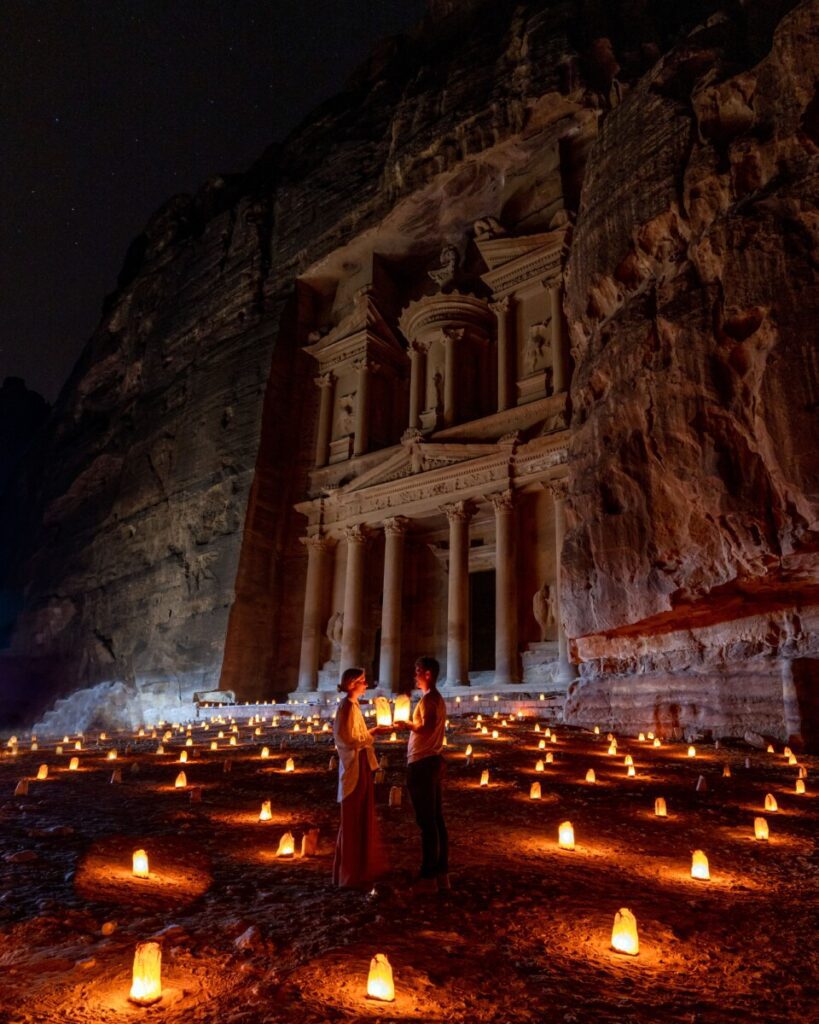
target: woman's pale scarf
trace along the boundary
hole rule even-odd
[[[374,749],[374,740],[368,730],[358,703],[347,698],[341,704],[336,714],[334,724],[334,738],[339,757],[339,765],[338,802],[351,795],[357,785],[359,773],[359,751],[365,750],[370,769],[376,771],[378,764]]]

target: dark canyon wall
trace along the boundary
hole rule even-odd
[[[78,722],[107,706],[112,720],[172,709],[176,699],[221,685],[249,698],[293,687],[305,563],[293,502],[303,493],[316,412],[309,361],[300,350],[297,277],[337,273],[332,255],[376,233],[386,249],[428,253],[487,214],[525,231],[556,204],[579,210],[567,282],[576,371],[568,538],[564,558],[565,614],[583,674],[569,701],[570,714],[631,722],[662,714],[697,724],[738,727],[751,720],[782,732],[782,680],[794,708],[805,695],[817,636],[810,614],[816,464],[808,442],[816,397],[809,328],[815,313],[817,115],[808,59],[794,57],[800,47],[815,55],[816,5],[755,3],[714,15],[717,4],[622,3],[431,4],[431,16],[413,37],[387,41],[338,96],[242,176],[213,178],[196,196],[171,199],[131,248],[116,292],[55,408],[50,425],[5,498],[4,576],[24,604],[0,663],[0,702],[37,708],[55,696],[87,687]],[[552,149],[561,156],[562,195],[532,169]],[[780,685],[779,721],[772,693],[773,679]]]

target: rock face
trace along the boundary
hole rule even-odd
[[[816,4],[754,3],[730,21],[703,2],[692,19],[660,2],[455,4],[437,0],[416,36],[387,42],[354,77],[347,93],[320,108],[285,144],[271,149],[245,176],[212,178],[196,196],[175,196],[155,215],[128,253],[117,291],[58,401],[50,426],[7,491],[5,509],[26,508],[26,515],[4,539],[7,586],[25,600],[0,666],[0,717],[83,688],[111,687],[123,719],[221,685],[248,699],[293,689],[306,567],[294,505],[303,494],[315,440],[317,399],[300,331],[298,276],[330,274],[343,246],[347,262],[372,234],[424,254],[431,239],[454,237],[477,217],[494,216],[525,226],[556,206],[578,213],[565,285],[575,364],[568,530],[563,556],[562,613],[582,672],[566,706],[573,720],[798,733],[816,680],[816,450],[806,442],[815,429],[816,169],[819,116],[811,73],[816,53]],[[95,704],[87,694],[59,711],[83,726]],[[558,190],[532,170],[547,151],[559,166]]]
[[[819,55],[816,4],[801,4],[784,17],[769,36],[759,8],[744,26],[717,15],[659,62],[603,123],[590,156],[568,273],[568,310],[577,369],[574,379],[570,528],[564,549],[564,613],[583,670],[566,709],[575,721],[740,733],[749,721],[764,732],[797,736],[816,730],[819,680],[819,622],[817,368],[819,194],[815,68]]]

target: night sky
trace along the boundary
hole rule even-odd
[[[286,135],[315,105],[336,92],[378,39],[411,27],[424,12],[421,0],[3,0],[0,39],[0,137],[3,155],[0,165],[0,379],[15,374],[53,401],[99,318],[103,296],[113,290],[129,241],[140,232],[151,213],[174,193],[194,191],[210,174],[245,170],[271,142]]]

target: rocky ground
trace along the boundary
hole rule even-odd
[[[370,893],[338,891],[329,882],[337,815],[335,772],[328,769],[333,739],[326,733],[293,732],[292,720],[241,728],[236,748],[228,746],[229,725],[194,726],[188,766],[177,763],[186,735],[177,733],[158,756],[156,737],[83,738],[84,750],[40,736],[35,753],[21,735],[18,755],[5,752],[0,763],[0,1020],[11,1024],[149,1021],[302,1024],[332,1021],[475,1022],[761,1022],[819,1021],[817,758],[799,757],[807,772],[805,795],[794,793],[798,769],[783,756],[747,747],[701,748],[693,759],[679,743],[658,748],[621,736],[617,756],[608,756],[606,737],[558,727],[553,763],[535,773],[546,723],[486,721],[486,736],[466,717],[452,720],[449,736],[446,810],[453,847],[452,892],[441,896],[412,896],[407,886],[418,861],[418,837],[405,791],[401,809],[387,807],[388,788],[403,783],[403,743],[378,742],[390,765],[378,790],[380,816],[392,860],[393,872]],[[163,1000],[149,1009],[127,1002],[135,944],[159,936],[163,951]],[[384,1004],[366,998],[367,965],[376,951],[388,955],[395,973],[396,1002]],[[640,953],[635,959],[610,950],[612,920],[619,907],[630,907],[639,921]],[[298,845],[306,828],[321,829],[316,857],[277,859],[279,837],[291,830]],[[710,858],[711,882],[690,879],[691,852],[698,847]],[[151,878],[132,878],[131,853],[140,846],[149,853]],[[572,821],[578,846],[571,852],[557,848],[558,823]],[[753,818],[764,814],[770,826],[769,842],[754,841]],[[670,814],[664,821],[652,813],[656,796],[665,796]],[[272,821],[257,821],[264,799],[271,800]],[[767,792],[777,797],[779,811],[761,810]],[[173,780],[184,766],[189,788],[174,789]],[[28,795],[13,796],[18,779],[30,779]],[[631,753],[637,775],[629,780],[622,759]],[[540,779],[543,799],[529,800],[529,786]],[[40,763],[50,766],[46,781],[34,781]],[[219,728],[226,732],[216,751],[208,749]],[[489,767],[490,786],[479,787],[480,773]],[[79,771],[68,771],[70,756],[80,757]],[[468,742],[476,749],[471,764],[463,754]],[[583,781],[589,767],[598,775],[594,785]],[[295,772],[284,772],[286,757],[294,757]],[[114,768],[121,769],[122,783],[109,782]],[[708,790],[694,789],[701,774]]]

